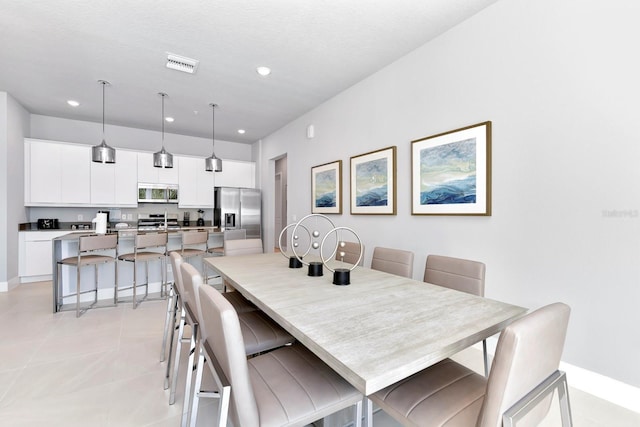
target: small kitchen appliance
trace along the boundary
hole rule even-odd
[[[203,226],[205,225],[204,218],[204,210],[200,209],[196,212],[198,212],[197,226]]]
[[[190,212],[184,212],[183,217],[183,226],[189,226],[190,224]]]
[[[59,229],[59,223],[58,219],[50,218],[45,218],[43,219],[38,219],[37,222],[37,228],[40,229]]]

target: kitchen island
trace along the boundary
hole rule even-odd
[[[94,234],[90,231],[84,232],[72,232],[52,239],[52,269],[53,311],[58,312],[66,309],[66,304],[75,307],[76,273],[75,268],[61,265],[60,280],[57,274],[57,265],[60,260],[77,255],[80,236]],[[184,231],[195,230],[205,230],[209,232],[208,248],[223,246],[223,233],[218,228],[210,227],[185,227],[178,230],[169,230],[167,251],[179,250],[181,246],[181,236]],[[98,301],[112,301],[115,281],[113,265],[98,265]],[[138,231],[132,228],[128,228],[112,232],[118,234],[117,255],[134,252],[134,238]],[[133,263],[118,261],[118,288],[129,288],[133,281]],[[162,279],[161,270],[151,262],[149,270],[149,293],[160,293]],[[80,291],[82,292],[94,289],[94,276],[91,268],[85,268],[81,276]],[[138,268],[138,284],[144,283],[144,268]],[[90,292],[81,296],[81,302],[93,301],[93,296]],[[132,289],[120,292],[119,298],[125,298],[132,295]],[[167,259],[167,281],[172,282],[172,273]],[[196,262],[196,267],[203,273],[205,265],[200,266]],[[75,296],[65,296],[73,293]]]

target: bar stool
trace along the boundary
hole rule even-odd
[[[61,283],[61,266],[64,265],[76,267],[76,293],[67,295],[62,298],[76,295],[76,317],[79,317],[96,304],[98,297],[98,265],[113,262],[115,266],[114,305],[117,305],[117,294],[118,290],[117,273],[117,264],[116,260],[118,239],[116,234],[111,235],[92,235],[80,236],[78,252],[77,256],[69,257],[61,260],[57,262],[57,273],[58,283]],[[80,290],[81,280],[81,268],[89,265],[93,265],[95,274],[95,289],[84,291]],[[95,292],[94,302],[84,309],[80,311],[80,295],[89,292]],[[99,252],[109,251],[114,250],[114,256],[109,256]]]
[[[133,308],[135,309],[140,303],[148,298],[149,276],[149,262],[159,260],[161,268],[161,298],[166,294],[167,274],[166,263],[168,234],[165,232],[137,233],[135,237],[134,252],[119,255],[117,260],[128,262],[133,262],[133,286],[120,289],[120,291],[133,289]],[[137,285],[137,268],[138,262],[145,262],[145,283]],[[139,303],[137,299],[137,287],[145,286],[145,296]]]
[[[180,250],[172,251],[170,252],[176,252],[180,254],[184,260],[188,262],[190,258],[204,256],[208,251],[208,241],[209,235],[207,230],[196,230],[194,231],[186,231],[181,233],[181,246]]]

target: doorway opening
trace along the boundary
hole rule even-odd
[[[282,230],[286,227],[287,215],[287,155],[275,160],[274,206],[274,241],[275,251],[280,251],[278,239]]]

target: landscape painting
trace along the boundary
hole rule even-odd
[[[351,160],[351,214],[396,214],[395,186],[396,162],[395,158],[396,148],[395,146],[350,158]]]
[[[333,162],[313,167],[312,168],[312,213],[319,213],[326,214],[333,213],[342,214],[341,200],[342,172],[342,160]]]
[[[490,215],[490,162],[491,122],[485,122],[480,124],[417,140],[412,142],[412,214],[441,215]]]

